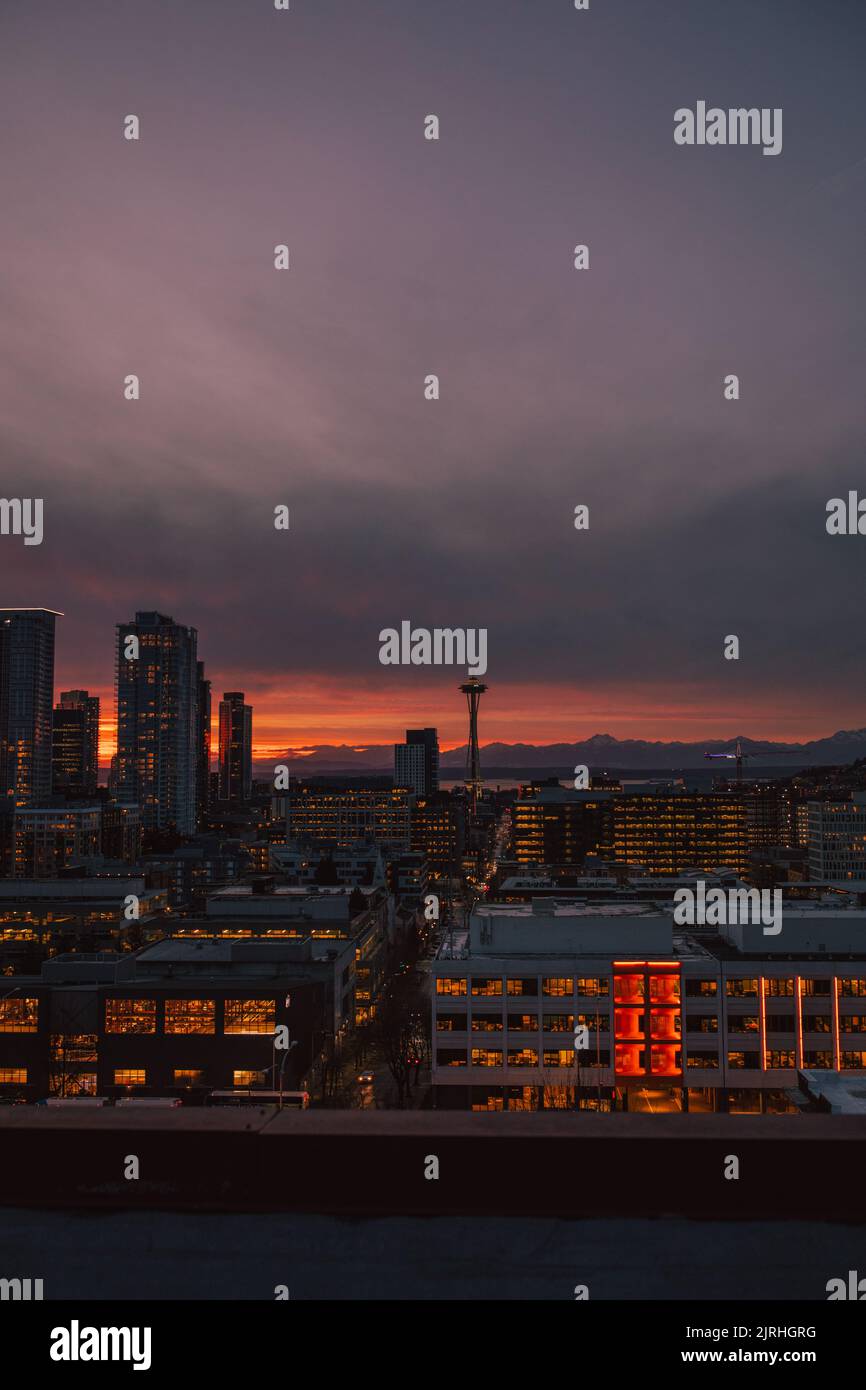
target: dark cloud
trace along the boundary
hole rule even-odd
[[[865,679],[857,623],[865,541],[825,536],[825,501],[863,483],[863,132],[857,82],[865,23],[857,7],[840,3],[596,4],[584,15],[555,0],[300,3],[286,16],[242,0],[64,5],[58,1],[8,15],[2,59],[6,187],[0,359],[5,494],[45,497],[44,546],[0,545],[4,601],[65,608],[60,651],[109,682],[113,623],[155,605],[199,627],[202,652],[217,671],[387,682],[377,659],[379,629],[399,622],[488,627],[491,682],[546,680],[592,689],[701,690],[708,707],[796,698],[833,728],[835,700]],[[751,149],[676,149],[673,110],[697,100],[784,108],[784,151],[772,160]],[[743,638],[738,668],[720,658],[724,633]],[[292,507],[291,533],[272,531],[274,504]],[[291,272],[271,269],[272,246],[291,245]],[[126,113],[141,115],[141,143],[121,140]],[[570,269],[575,243],[590,244],[590,272]],[[443,121],[438,145],[420,138],[428,111]],[[126,373],[141,375],[142,401],[122,401]],[[742,400],[722,401],[726,373],[740,374]],[[442,400],[422,400],[426,373],[440,374]],[[573,531],[575,503],[590,505],[590,532]]]

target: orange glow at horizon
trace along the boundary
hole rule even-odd
[[[624,739],[695,742],[747,736],[796,743],[827,736],[840,727],[860,727],[856,711],[840,709],[835,727],[811,709],[797,706],[794,694],[782,710],[776,697],[735,707],[707,699],[705,691],[678,689],[675,702],[667,685],[606,689],[530,683],[494,684],[482,702],[479,722],[482,746],[495,742],[536,744],[573,743],[601,733]],[[437,727],[443,752],[466,743],[466,710],[453,682],[389,684],[385,690],[380,682],[301,675],[288,686],[252,672],[245,678],[212,678],[212,757],[216,759],[218,743],[218,705],[222,690],[242,689],[253,708],[254,760],[266,762],[288,754],[294,760],[321,744],[366,748],[376,745],[386,749],[403,739],[406,727]],[[116,749],[116,719],[113,690],[90,688],[101,700],[99,763],[107,767]]]

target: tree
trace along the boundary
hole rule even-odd
[[[315,883],[319,886],[338,886],[339,880],[336,867],[330,855],[325,855],[319,862],[315,871]]]
[[[427,1042],[413,989],[408,974],[399,974],[390,980],[377,1009],[375,1024],[375,1037],[382,1051],[397,1088],[399,1108],[404,1109],[413,1078],[417,1086],[420,1069],[427,1051]]]

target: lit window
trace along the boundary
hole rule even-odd
[[[502,995],[502,980],[497,978],[481,978],[473,977],[471,987],[471,992],[473,996],[493,997]]]
[[[225,1003],[224,1030],[225,1034],[260,1034],[273,1033],[275,1029],[275,1003],[274,999],[253,1000],[227,999]],[[359,993],[358,998],[366,997]]]
[[[27,1085],[27,1069],[23,1068],[0,1068],[0,1085]]]
[[[117,1086],[146,1086],[146,1069],[115,1069],[114,1074],[114,1084]]]
[[[105,1002],[105,1032],[113,1034],[151,1034],[156,1032],[156,1001],[152,999],[120,998],[107,998]]]
[[[782,1050],[768,1050],[766,1064],[768,1069],[785,1069],[792,1068],[796,1065],[795,1060],[795,1055],[793,1050],[784,1049]]]
[[[553,1049],[545,1049],[543,1053],[544,1066],[552,1068],[568,1067],[574,1065],[575,1057],[573,1050],[561,1049],[557,1050]]]
[[[538,992],[538,985],[537,978],[533,977],[527,978],[509,978],[507,981],[507,994],[511,996],[537,996]]]
[[[68,1065],[65,1069],[60,1071],[54,1070],[49,1073],[49,1094],[53,1096],[68,1097],[82,1095],[95,1095],[97,1091],[97,1076],[95,1072],[83,1072],[70,1069]]]
[[[34,998],[25,998],[11,997],[0,1001],[0,1032],[13,1033],[34,1033],[38,1031],[38,1000]]]
[[[233,1085],[236,1087],[250,1087],[263,1085],[265,1078],[265,1074],[263,1071],[241,1070],[233,1070]]]
[[[215,1034],[215,1001],[211,999],[174,999],[165,1001],[165,1034]]]
[[[471,1054],[471,1064],[474,1068],[476,1066],[491,1067],[502,1067],[502,1050],[478,1048],[473,1048]]]
[[[543,979],[543,991],[544,995],[552,997],[564,997],[572,994],[574,982],[572,978],[562,977],[548,977]]]
[[[199,1069],[175,1069],[173,1073],[174,1085],[179,1086],[188,1086],[202,1084],[204,1076],[204,1072]]]
[[[438,977],[436,981],[436,992],[440,995],[466,996],[467,992],[467,982],[466,978]]]
[[[529,1048],[521,1049],[509,1049],[507,1055],[507,1066],[512,1067],[525,1066],[534,1067],[538,1067],[538,1054],[536,1050]]]

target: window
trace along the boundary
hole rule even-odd
[[[14,996],[0,1000],[0,1033],[34,1033],[38,1031],[38,1002],[36,998]]]
[[[97,1073],[66,1069],[64,1071],[53,1070],[49,1074],[49,1094],[53,1096],[66,1097],[71,1097],[79,1095],[97,1095]]]
[[[866,979],[860,978],[842,978],[840,981],[840,994],[844,997],[857,997],[866,996]]]
[[[494,1031],[501,1032],[503,1029],[503,1023],[500,1015],[486,1015],[473,1013],[471,1027],[471,1031],[477,1032]]]
[[[573,987],[574,983],[573,978],[561,977],[547,977],[543,979],[543,995],[551,997],[563,997],[570,996],[573,992]]]
[[[785,1069],[795,1067],[795,1052],[791,1049],[787,1049],[779,1050],[773,1049],[767,1051],[767,1069]]]
[[[473,1048],[471,1052],[471,1064],[473,1067],[477,1066],[490,1067],[501,1067],[503,1054],[501,1050],[481,1048]]]
[[[718,989],[717,981],[713,979],[685,979],[685,993],[686,997],[713,997],[717,995]]]
[[[734,1051],[729,1051],[727,1055],[728,1067],[734,1069],[739,1069],[748,1068],[758,1070],[760,1069],[760,1057],[758,1052]]]
[[[577,1023],[587,1028],[589,1032],[596,1032],[607,1031],[609,1024],[609,1020],[607,1014],[591,1013],[582,1013],[577,1016]]]
[[[840,1015],[840,1032],[866,1032],[866,1016],[860,1016],[852,1015],[850,1016]]]
[[[537,996],[538,992],[538,982],[536,977],[520,978],[514,979],[510,977],[507,981],[507,994],[511,996]]]
[[[536,1050],[529,1048],[522,1049],[509,1049],[507,1055],[507,1066],[512,1067],[525,1066],[538,1067],[538,1054]]]
[[[465,1049],[450,1049],[438,1048],[436,1055],[436,1065],[439,1067],[465,1067],[467,1063]]]
[[[790,1015],[766,1014],[765,1026],[767,1032],[793,1032],[795,1027],[794,1016]]]
[[[738,998],[756,996],[758,991],[758,983],[756,978],[729,978],[726,982],[726,993],[729,998]]]
[[[803,1029],[807,1032],[813,1032],[830,1033],[832,1030],[832,1019],[831,1015],[819,1014],[804,1014],[803,1019]]]
[[[793,978],[769,978],[765,980],[766,990],[767,997],[788,997],[794,995],[794,982]]]
[[[454,996],[466,996],[467,992],[467,982],[466,978],[438,977],[436,981],[436,992],[439,995]]]
[[[759,1017],[747,1015],[728,1015],[728,1033],[759,1032]]]
[[[828,979],[807,979],[802,981],[802,991],[804,996],[813,997],[825,997],[831,994],[832,981]]]
[[[650,1002],[656,1004],[678,1004],[681,997],[681,987],[679,975],[664,974],[650,975],[649,984],[649,992]]]
[[[633,974],[620,974],[615,977],[615,1002],[634,1005],[643,1004],[645,1000],[645,980],[642,974],[631,973]]]
[[[473,996],[494,997],[502,995],[502,980],[499,978],[477,977],[473,977],[471,984],[471,992]]]
[[[609,982],[606,978],[592,977],[577,978],[577,994],[587,998],[607,998],[609,994]]]
[[[441,1032],[456,1031],[466,1031],[467,1017],[465,1013],[448,1013],[446,1014],[437,1014],[436,1021],[436,1030]]]
[[[204,1076],[203,1070],[197,1069],[175,1069],[173,1073],[174,1086],[190,1086],[203,1084]]]
[[[719,1065],[718,1056],[714,1053],[694,1053],[690,1052],[687,1059],[687,1065],[689,1069],[717,1069]]]
[[[0,1068],[0,1085],[26,1085],[28,1073],[26,1068]]]
[[[686,1029],[687,1033],[706,1033],[718,1031],[718,1019],[716,1015],[704,1014],[689,1014],[686,1020]]]
[[[109,1034],[152,1034],[156,1032],[156,1001],[152,999],[120,998],[107,998],[105,1002],[105,1032]]]
[[[97,1035],[64,1035],[52,1034],[49,1038],[49,1054],[51,1061],[63,1063],[63,1069],[69,1072],[73,1071],[82,1063],[94,1063],[98,1061]]]
[[[862,1052],[842,1051],[840,1059],[842,1069],[862,1069],[866,1068],[866,1052]]]
[[[815,1069],[833,1069],[833,1054],[829,1051],[818,1051],[806,1050],[804,1053],[804,1067]]]
[[[512,1014],[508,1013],[507,1026],[510,1031],[530,1031],[534,1032],[538,1030],[538,1020],[536,1015],[524,1014]]]
[[[542,1016],[542,1025],[544,1030],[550,1032],[568,1032],[570,1033],[574,1031],[574,1014],[550,1014]]]
[[[215,1001],[211,999],[170,999],[165,1002],[165,1034],[215,1034]]]
[[[229,1034],[266,1034],[275,1032],[275,1001],[271,999],[225,999],[224,1004],[224,1033]]]
[[[114,1074],[114,1084],[117,1086],[146,1086],[146,1069],[115,1069]]]
[[[264,1085],[265,1079],[265,1072],[256,1070],[233,1070],[233,1086],[237,1088],[246,1087],[247,1088]]]
[[[543,1054],[543,1063],[545,1067],[558,1068],[574,1066],[575,1062],[575,1054],[573,1049],[544,1049]]]

